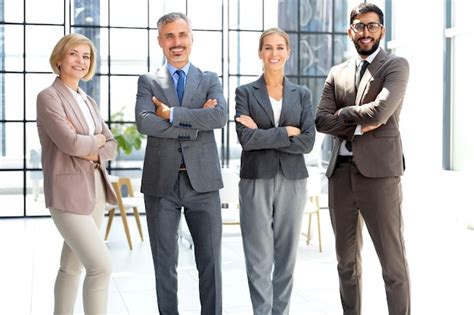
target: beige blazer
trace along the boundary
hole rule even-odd
[[[102,119],[97,105],[93,99],[80,90],[90,108],[96,127],[94,134],[103,134],[106,138],[106,144],[100,148],[96,145],[95,138],[90,135],[85,119],[73,95],[58,77],[52,85],[39,93],[37,99],[37,125],[42,151],[42,164],[44,180],[44,191],[46,207],[78,214],[89,214],[93,211],[95,204],[95,193],[94,164],[79,157],[92,154],[99,154],[100,168],[106,192],[106,202],[116,204],[116,198],[105,167],[105,163],[114,157],[116,150],[116,141],[107,126]],[[68,121],[74,126],[76,133],[68,125]]]
[[[320,132],[332,135],[334,138],[332,154],[326,175],[330,178],[333,173],[339,149],[343,139],[352,140],[352,146],[354,161],[361,174],[367,177],[376,178],[399,176],[404,173],[404,160],[399,127],[399,120],[409,76],[409,65],[406,59],[387,53],[381,49],[362,77],[358,89],[355,88],[355,76],[356,62],[355,58],[332,68],[326,80],[324,88],[316,114],[316,129]],[[383,124],[378,128],[359,136],[354,136],[355,129],[358,124],[362,125],[366,124],[370,125]]]

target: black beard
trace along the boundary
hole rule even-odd
[[[368,56],[370,55],[378,49],[380,43],[380,39],[374,41],[374,44],[370,50],[363,50],[358,43],[357,40],[353,40],[354,45],[356,49],[356,50],[360,56]]]

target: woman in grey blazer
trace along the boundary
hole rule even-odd
[[[288,314],[293,281],[293,276],[303,213],[306,201],[306,179],[308,175],[303,154],[312,151],[315,137],[314,114],[315,110],[312,104],[310,91],[305,87],[294,84],[285,77],[284,67],[290,53],[289,37],[285,32],[277,28],[271,28],[261,33],[259,45],[259,56],[263,64],[263,75],[256,81],[236,88],[236,126],[238,137],[243,149],[241,159],[239,192],[241,209],[241,227],[249,286],[254,313],[259,315]]]
[[[44,191],[46,206],[50,211],[53,220],[64,240],[59,269],[54,290],[55,297],[54,314],[72,314],[80,281],[80,276],[84,265],[86,272],[83,287],[84,314],[106,314],[108,288],[111,272],[111,259],[99,231],[104,214],[105,202],[115,203],[116,199],[105,168],[106,162],[114,157],[116,146],[116,141],[101,117],[96,102],[79,88],[79,80],[90,80],[94,76],[96,55],[93,43],[87,38],[79,34],[69,34],[60,39],[54,48],[50,57],[50,63],[53,70],[58,76],[52,85],[39,93],[37,99],[37,125],[42,151],[42,163],[44,179]]]

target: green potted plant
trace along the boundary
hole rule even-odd
[[[134,123],[117,123],[123,121],[124,121],[124,107],[120,111],[116,112],[111,116],[112,126],[111,131],[113,135],[117,141],[117,153],[119,157],[122,151],[125,155],[129,155],[135,150],[140,150],[142,142],[142,140],[146,137],[140,133],[139,133]]]

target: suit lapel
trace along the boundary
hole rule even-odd
[[[356,96],[357,92],[355,85],[356,60],[356,58],[355,57],[350,59],[347,63],[346,74],[345,79],[345,83],[346,89],[345,87],[346,99],[348,100],[348,104],[352,104],[355,103]]]
[[[361,104],[364,94],[369,82],[373,78],[374,74],[378,71],[383,64],[386,58],[386,54],[384,50],[380,49],[379,53],[376,56],[374,60],[370,63],[365,72],[363,77],[361,79],[357,93],[356,100],[355,104]]]
[[[257,81],[253,83],[254,90],[254,94],[258,104],[261,106],[274,126],[275,126],[274,116],[272,107],[269,98],[268,91],[267,91],[264,79],[262,75]]]
[[[280,125],[285,125],[285,120],[290,114],[290,113],[295,106],[295,104],[298,98],[297,96],[296,89],[296,85],[291,82],[288,78],[284,77],[284,88],[282,102],[282,107],[279,122],[280,120]]]
[[[193,99],[194,94],[198,91],[198,87],[200,83],[202,74],[191,64],[187,75],[185,89],[182,104],[186,106],[187,105],[191,104],[191,100]]]
[[[180,106],[176,91],[175,85],[166,65],[157,70],[157,74],[158,88],[162,89],[163,92],[167,100],[160,100],[169,106],[172,107]]]
[[[88,128],[87,123],[78,105],[76,100],[71,92],[67,86],[57,77],[53,84],[53,86],[64,99],[65,101],[63,105],[68,108],[68,112],[72,113],[75,117],[67,117],[72,121],[70,121],[78,132],[86,134],[88,133]],[[82,130],[77,127],[81,126]]]

